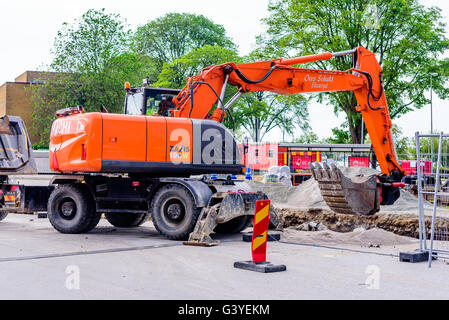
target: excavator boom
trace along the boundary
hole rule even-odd
[[[383,175],[360,180],[348,179],[344,177],[339,169],[326,166],[315,165],[311,167],[312,173],[319,184],[325,199],[331,208],[339,212],[357,214],[371,214],[379,210],[379,203],[392,204],[397,198],[399,193],[396,187],[392,187],[391,183],[398,183],[405,173],[398,162],[391,131],[392,123],[390,117],[382,81],[382,70],[373,52],[361,47],[352,50],[334,53],[325,53],[288,59],[280,59],[244,64],[227,63],[203,69],[201,73],[188,79],[185,87],[174,100],[176,107],[172,112],[173,117],[206,118],[221,122],[225,114],[241,95],[249,92],[268,91],[280,94],[291,94],[353,91],[358,104],[356,110],[361,113]],[[353,68],[343,71],[321,70],[293,67],[293,65],[339,57],[344,55],[353,55]],[[238,93],[225,104],[223,99],[228,83],[238,88]],[[209,117],[209,113],[217,102],[217,107]],[[365,199],[361,202],[353,200],[356,198]]]

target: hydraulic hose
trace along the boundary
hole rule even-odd
[[[226,112],[227,112],[227,113],[231,120],[233,125],[233,132],[235,135],[235,121],[230,110],[228,109],[223,110]],[[221,122],[223,121],[224,117],[224,113],[223,112]]]
[[[367,101],[368,107],[373,111],[375,111],[386,108],[384,107],[373,108],[370,103],[370,96],[376,101],[378,101],[381,97],[383,93],[383,87],[382,80],[381,76],[379,76],[380,84],[380,92],[378,96],[375,96],[373,93],[373,80],[371,76],[368,72],[360,72],[367,78],[369,90],[367,97]]]
[[[223,102],[220,97],[214,89],[209,83],[201,81],[196,81],[192,83],[190,87],[190,106],[189,117],[190,119],[191,115],[194,105],[194,98],[193,91],[195,87],[199,84],[204,84],[208,86],[211,89],[218,99],[220,102],[222,106],[223,104]]]
[[[250,84],[256,84],[261,82],[267,79],[271,74],[279,65],[272,65],[272,66],[264,76],[258,80],[253,80],[249,79],[238,69],[234,69],[234,70],[239,78],[243,81]]]

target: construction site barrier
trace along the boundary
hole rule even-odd
[[[416,147],[416,183],[415,188],[417,193],[419,204],[419,228],[420,252],[424,254],[427,259],[429,269],[431,266],[432,260],[437,258],[446,260],[449,259],[449,230],[448,226],[449,216],[449,135],[442,132],[438,134],[419,134],[418,131],[415,135]]]
[[[256,200],[254,223],[252,239],[252,258],[254,263],[266,262],[267,237],[268,233],[269,222],[270,204],[270,200],[261,200],[257,201]]]
[[[266,256],[267,242],[271,202],[268,200],[257,200],[255,207],[254,223],[251,248],[252,256],[252,261],[239,261],[234,263],[234,267],[247,270],[265,273],[273,272],[286,271],[286,265],[275,265],[266,261]]]

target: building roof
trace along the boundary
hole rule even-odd
[[[280,143],[278,147],[285,147],[292,148],[298,151],[311,151],[332,152],[370,152],[371,148],[371,144],[308,144],[286,143]]]
[[[54,78],[58,73],[54,72],[33,71],[26,71],[22,73],[22,74],[15,78],[15,82],[36,83],[41,83],[46,81],[46,80]]]

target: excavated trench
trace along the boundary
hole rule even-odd
[[[311,209],[276,208],[282,224],[284,228],[293,226],[297,226],[309,221],[320,222],[326,226],[329,230],[340,232],[350,232],[357,228],[363,228],[367,229],[378,228],[400,235],[418,238],[419,234],[419,224],[417,215],[394,213],[387,213],[383,212],[370,216],[357,216],[334,213],[329,209],[318,208]],[[426,217],[426,222],[427,234],[430,235],[430,229],[431,217]],[[445,219],[437,226],[446,228],[449,227],[448,219]]]
[[[401,190],[401,195],[394,205],[388,206],[382,206],[379,212],[370,216],[360,216],[334,213],[327,205],[322,197],[317,182],[312,178],[298,186],[287,186],[276,184],[266,184],[255,181],[248,182],[254,190],[265,192],[276,209],[282,224],[284,228],[297,226],[310,221],[324,224],[328,229],[338,232],[349,232],[361,227],[367,229],[379,228],[399,235],[417,238],[419,236],[418,205],[418,198],[407,191]],[[343,168],[343,173],[347,176],[354,176],[358,174],[372,174],[377,172],[367,168]],[[449,228],[449,212],[445,210],[439,210],[437,215],[441,217],[437,222],[437,227],[444,228]],[[432,204],[427,202],[424,206],[426,214],[426,220],[427,235],[430,231]]]

